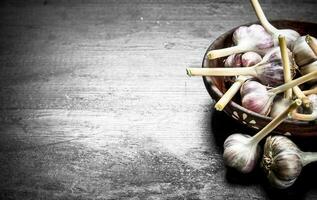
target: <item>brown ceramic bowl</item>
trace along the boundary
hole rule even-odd
[[[225,107],[224,111],[231,117],[243,124],[247,126],[256,130],[262,129],[265,126],[272,120],[272,118],[258,114],[245,108],[240,105],[240,98],[235,98]],[[286,120],[275,129],[274,132],[287,135],[300,136],[317,136],[317,125],[316,121],[310,122],[298,121],[290,120]],[[207,59],[207,52],[214,49],[219,49],[233,45],[232,44],[232,35],[234,31],[240,26],[234,28],[223,34],[219,37],[210,45],[205,54],[203,62],[202,67],[223,67],[223,62],[224,58],[212,60]],[[286,28],[293,29],[297,31],[302,35],[309,34],[316,37],[317,35],[317,24],[313,23],[294,21],[278,20],[280,21],[272,21],[273,25],[280,29]],[[204,82],[207,89],[211,97],[217,101],[222,97],[223,93],[225,93],[229,86],[224,81],[223,77],[203,77]],[[255,23],[244,24],[248,26]]]

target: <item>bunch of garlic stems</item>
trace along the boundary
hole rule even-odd
[[[291,69],[290,65],[291,66],[287,50],[288,50],[286,44],[285,36],[281,35],[278,37],[281,54],[283,67],[284,71],[284,77],[285,83],[286,83],[292,80]],[[285,93],[284,97],[289,100],[293,99],[292,98],[292,90],[293,90],[295,95],[302,100],[303,105],[307,108],[310,108],[311,106],[311,102],[308,97],[304,94],[298,86],[296,86],[292,88],[285,91]]]
[[[241,91],[242,106],[252,111],[263,115],[267,115],[270,112],[273,101],[277,94],[281,93],[289,89],[302,84],[313,79],[317,79],[317,71],[310,73],[306,75],[293,80],[289,82],[272,89],[268,90],[265,86],[255,81],[247,81],[242,87],[240,93]]]
[[[252,66],[248,67],[226,68],[187,68],[186,71],[189,76],[235,76],[239,75],[250,76],[254,77],[260,80],[260,82],[266,85],[271,86],[276,86],[281,85],[284,81],[284,76],[280,50],[277,46],[276,48],[273,48],[265,54],[262,61]],[[291,53],[288,55],[291,56]]]
[[[239,90],[244,82],[253,77],[249,76],[246,76],[240,75],[235,80],[235,81],[230,87],[223,95],[214,106],[216,110],[221,111],[222,111]],[[262,59],[260,55],[254,52],[247,52],[237,58],[241,58],[239,59],[231,59],[236,57],[234,53],[232,58],[232,55],[227,58],[225,63],[225,67],[231,67],[229,66],[236,67],[240,67],[240,66],[244,67],[248,67],[259,63]]]

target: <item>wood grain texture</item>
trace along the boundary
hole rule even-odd
[[[248,1],[219,1],[160,0],[156,1],[96,1],[42,1],[34,0],[29,2],[23,1],[2,1],[0,9],[0,193],[0,199],[272,199],[281,197],[313,199],[317,197],[317,186],[306,183],[315,179],[316,165],[307,166],[297,184],[288,190],[280,191],[269,188],[260,170],[248,175],[241,175],[224,167],[222,160],[222,144],[227,135],[234,132],[251,132],[237,124],[222,113],[212,110],[213,103],[205,89],[201,78],[188,78],[184,70],[188,64],[200,62],[210,42],[222,33],[237,25],[257,20]],[[317,21],[316,2],[308,0],[294,2],[282,1],[272,6],[277,1],[265,1],[263,7],[270,18]],[[316,139],[304,140],[298,139],[297,143],[304,149],[313,150]]]

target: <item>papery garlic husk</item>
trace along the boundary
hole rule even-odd
[[[290,140],[283,136],[276,136],[272,137],[268,137],[264,146],[264,153],[261,165],[269,181],[274,187],[281,188],[286,188],[290,186],[295,182],[301,171],[303,166],[301,158],[301,152],[295,144]]]
[[[312,63],[316,61],[317,60],[317,56],[315,54],[306,42],[305,40],[305,36],[301,36],[295,41],[293,49],[294,59],[296,63],[299,67],[300,68],[304,66]]]
[[[260,154],[260,148],[258,144],[257,143],[255,144],[251,142],[251,136],[244,134],[231,134],[226,140],[224,144],[224,151],[223,156],[225,164],[230,167],[234,168],[243,173],[248,173],[252,171],[255,167],[259,158]]]
[[[264,85],[271,86],[276,86],[284,83],[284,71],[280,49],[281,48],[277,47],[272,49],[264,56],[263,61],[266,60],[268,61],[264,64],[260,65],[256,67],[257,74],[261,74],[256,77],[261,81],[259,82],[263,83]],[[287,50],[291,66],[290,65],[291,71],[291,76],[294,77],[296,72],[295,69],[292,55],[291,51]]]
[[[247,80],[242,86],[240,90],[241,97],[242,101],[242,106],[252,111],[263,115],[267,115],[270,111],[271,107],[271,104],[274,98],[268,95],[266,87],[260,83],[256,81],[252,80]]]
[[[225,67],[242,67],[242,57],[241,59],[242,54],[233,54],[229,56],[228,56],[225,61],[224,66]]]
[[[254,52],[248,52],[244,53],[241,57],[241,62],[243,67],[249,67],[257,64],[261,62],[262,60],[262,58],[258,53]]]
[[[252,25],[248,27],[244,26],[239,27],[233,34],[233,43],[237,45],[242,44],[251,46],[248,51],[253,51],[263,55],[271,48],[272,48],[274,43],[270,34],[268,34],[262,26],[257,24]]]
[[[264,55],[269,49],[273,47],[274,44],[271,35],[267,33],[261,25],[254,24],[248,27],[244,26],[242,26],[238,28],[234,31],[232,40],[236,46],[228,47],[229,48],[218,49],[209,51],[207,55],[209,59],[215,59],[220,57],[224,57],[233,54],[241,53],[250,51],[254,51],[262,55]]]
[[[300,69],[300,73],[303,75],[305,75],[312,72],[317,71],[317,60],[307,65],[301,67]],[[315,79],[308,82],[308,83],[312,85],[313,84],[317,84],[317,79]]]
[[[276,99],[271,107],[271,110],[269,115],[273,118],[277,116],[291,104],[291,101],[288,99],[282,98],[278,98],[280,99]]]

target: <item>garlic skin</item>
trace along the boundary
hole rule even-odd
[[[259,74],[257,77],[260,81],[262,83],[265,85],[270,86],[276,86],[280,85],[284,83],[284,68],[283,68],[281,52],[279,47],[274,47],[276,48],[272,48],[269,52],[268,50],[267,54],[263,57],[263,61],[255,68],[257,74]],[[294,77],[295,73],[293,62],[291,62],[291,76]],[[291,61],[293,60],[291,51],[286,51],[288,52],[289,60]]]
[[[307,65],[305,65],[300,68],[300,73],[303,75],[305,75],[314,71],[317,71],[317,60]],[[315,80],[312,80],[308,83],[311,84],[315,84],[317,83],[317,79],[313,79]]]
[[[258,144],[256,143],[252,143],[251,140],[252,137],[248,135],[244,134],[240,134],[236,133],[231,135],[225,140],[224,145],[224,151],[223,156],[225,164],[230,167],[234,168],[243,173],[248,173],[252,171],[255,167],[259,158],[260,154],[260,148]]]
[[[263,55],[271,48],[275,45],[274,44],[272,36],[268,33],[266,31],[262,26],[257,24],[252,25],[248,27],[244,26],[239,27],[233,34],[233,41],[237,46],[241,45],[246,46],[248,46],[248,51],[253,51]]]
[[[317,56],[309,46],[305,40],[305,36],[300,36],[294,43],[293,52],[295,61],[297,65],[301,68],[301,67],[309,64],[317,60]]]
[[[244,53],[241,57],[241,62],[243,67],[249,67],[257,64],[262,61],[262,58],[258,53],[254,52],[248,52]]]
[[[290,140],[283,136],[276,136],[272,137],[268,137],[264,146],[264,153],[261,165],[269,181],[274,187],[281,188],[286,188],[290,186],[295,182],[301,171],[303,166],[301,156],[301,152],[295,144]]]
[[[283,98],[280,99],[274,102],[274,104],[273,104],[269,115],[274,118],[275,117],[288,107],[291,103],[291,101],[287,99]]]
[[[233,54],[229,56],[228,56],[226,60],[225,59],[224,67],[242,67],[242,60],[241,56],[243,55],[240,54]]]
[[[300,34],[294,30],[290,29],[279,29],[276,33],[275,31],[273,38],[274,36],[274,46],[278,46],[279,42],[278,41],[278,36],[281,35],[285,36],[286,42],[288,48],[293,49],[295,44],[295,43],[300,36]]]
[[[267,115],[270,111],[271,107],[270,105],[273,100],[268,93],[266,87],[257,81],[249,80],[243,84],[240,90],[241,97],[242,101],[242,105],[243,107],[252,111],[263,115]]]

